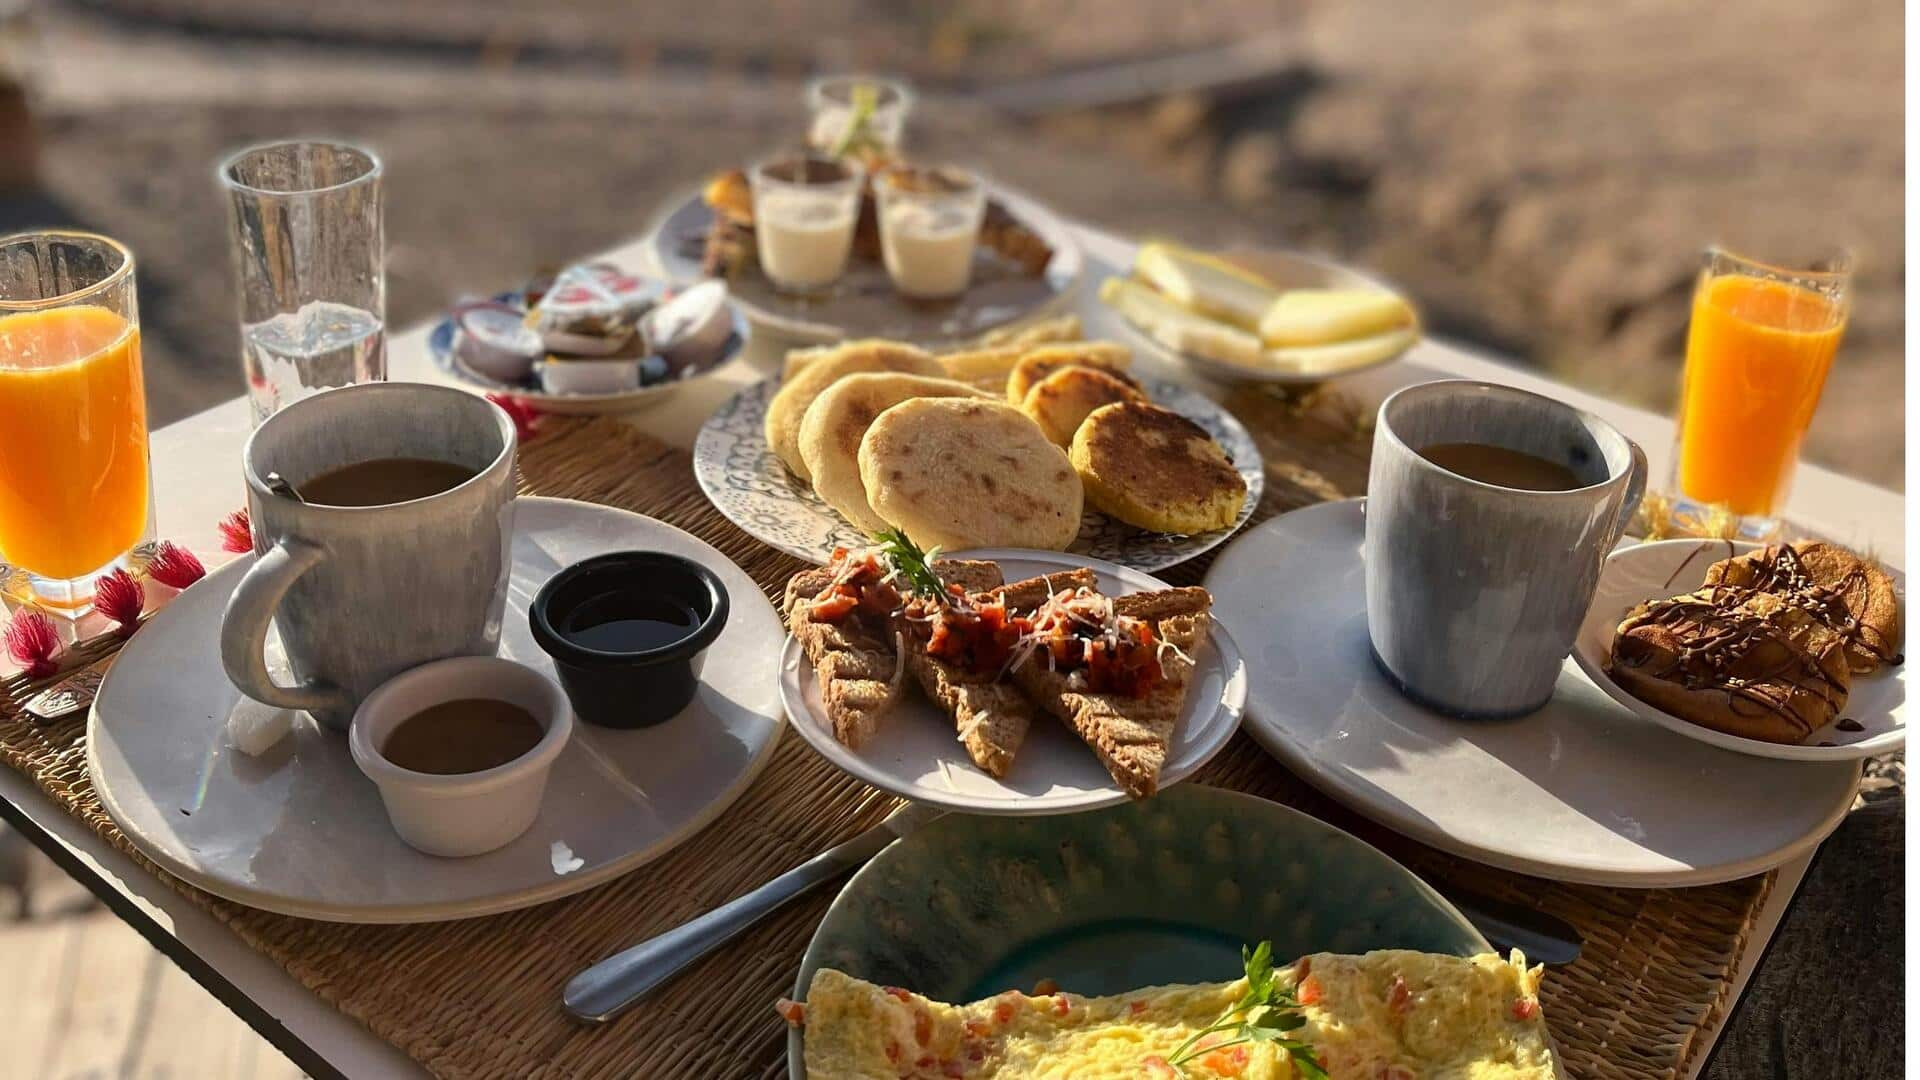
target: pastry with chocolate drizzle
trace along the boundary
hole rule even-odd
[[[1610,656],[1609,675],[1636,697],[1688,721],[1743,737],[1797,745],[1834,721],[1844,709],[1853,677],[1898,660],[1899,614],[1892,581],[1878,566],[1834,545],[1815,541],[1771,546],[1710,566],[1703,587],[1691,593],[1637,605],[1619,626]]]
[[[1868,674],[1898,657],[1901,631],[1897,593],[1891,578],[1875,563],[1838,546],[1817,540],[1770,546],[1716,563],[1707,572],[1704,584],[1741,586],[1778,595],[1800,606],[1847,639],[1848,662],[1854,675]]]

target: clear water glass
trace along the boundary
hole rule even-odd
[[[228,196],[239,307],[242,360],[255,425],[284,406],[323,389],[386,379],[385,298],[381,163],[370,151],[342,143],[291,141],[253,147],[236,153],[219,167],[218,179]]]

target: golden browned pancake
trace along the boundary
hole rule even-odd
[[[872,510],[923,548],[957,549],[992,546],[1062,549],[1079,533],[1083,496],[1080,481],[1066,455],[1025,415],[1002,403],[959,398],[916,398],[888,408],[868,429],[858,453],[862,478]]]
[[[1235,521],[1247,497],[1247,484],[1218,443],[1194,422],[1166,408],[1142,402],[1126,402],[1098,408],[1081,424],[1071,443],[1070,457],[1085,486],[1087,501],[1107,515],[1149,531],[1192,534],[1228,527]]]
[[[1067,448],[1081,424],[1092,411],[1105,405],[1126,401],[1144,401],[1146,396],[1133,386],[1099,369],[1077,365],[1057,369],[1035,384],[1021,404],[1022,411],[1036,422],[1055,444]]]
[[[1104,371],[1137,388],[1140,384],[1126,372],[1131,362],[1131,352],[1124,346],[1110,342],[1075,342],[1040,346],[1027,351],[1022,355],[1009,374],[1006,386],[1008,401],[1015,406],[1022,404],[1033,386],[1053,372],[1067,366],[1089,367]]]

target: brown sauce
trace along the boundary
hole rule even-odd
[[[526,709],[503,700],[474,698],[443,702],[432,706],[398,723],[379,750],[392,764],[417,772],[440,775],[473,773],[503,765],[527,754],[545,735],[545,727]]]

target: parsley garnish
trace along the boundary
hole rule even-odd
[[[1271,1042],[1291,1056],[1296,1074],[1308,1080],[1328,1080],[1308,1043],[1288,1036],[1306,1023],[1293,987],[1276,984],[1269,941],[1250,951],[1243,946],[1243,964],[1248,987],[1243,997],[1209,1026],[1189,1037],[1166,1061],[1185,1075],[1184,1064],[1200,1055],[1244,1043]],[[1226,1031],[1233,1037],[1203,1048],[1196,1046],[1206,1035]]]
[[[873,535],[883,553],[891,562],[895,570],[907,583],[912,593],[940,600],[946,599],[946,589],[930,566],[939,554],[939,547],[923,552],[899,529],[887,529]]]

